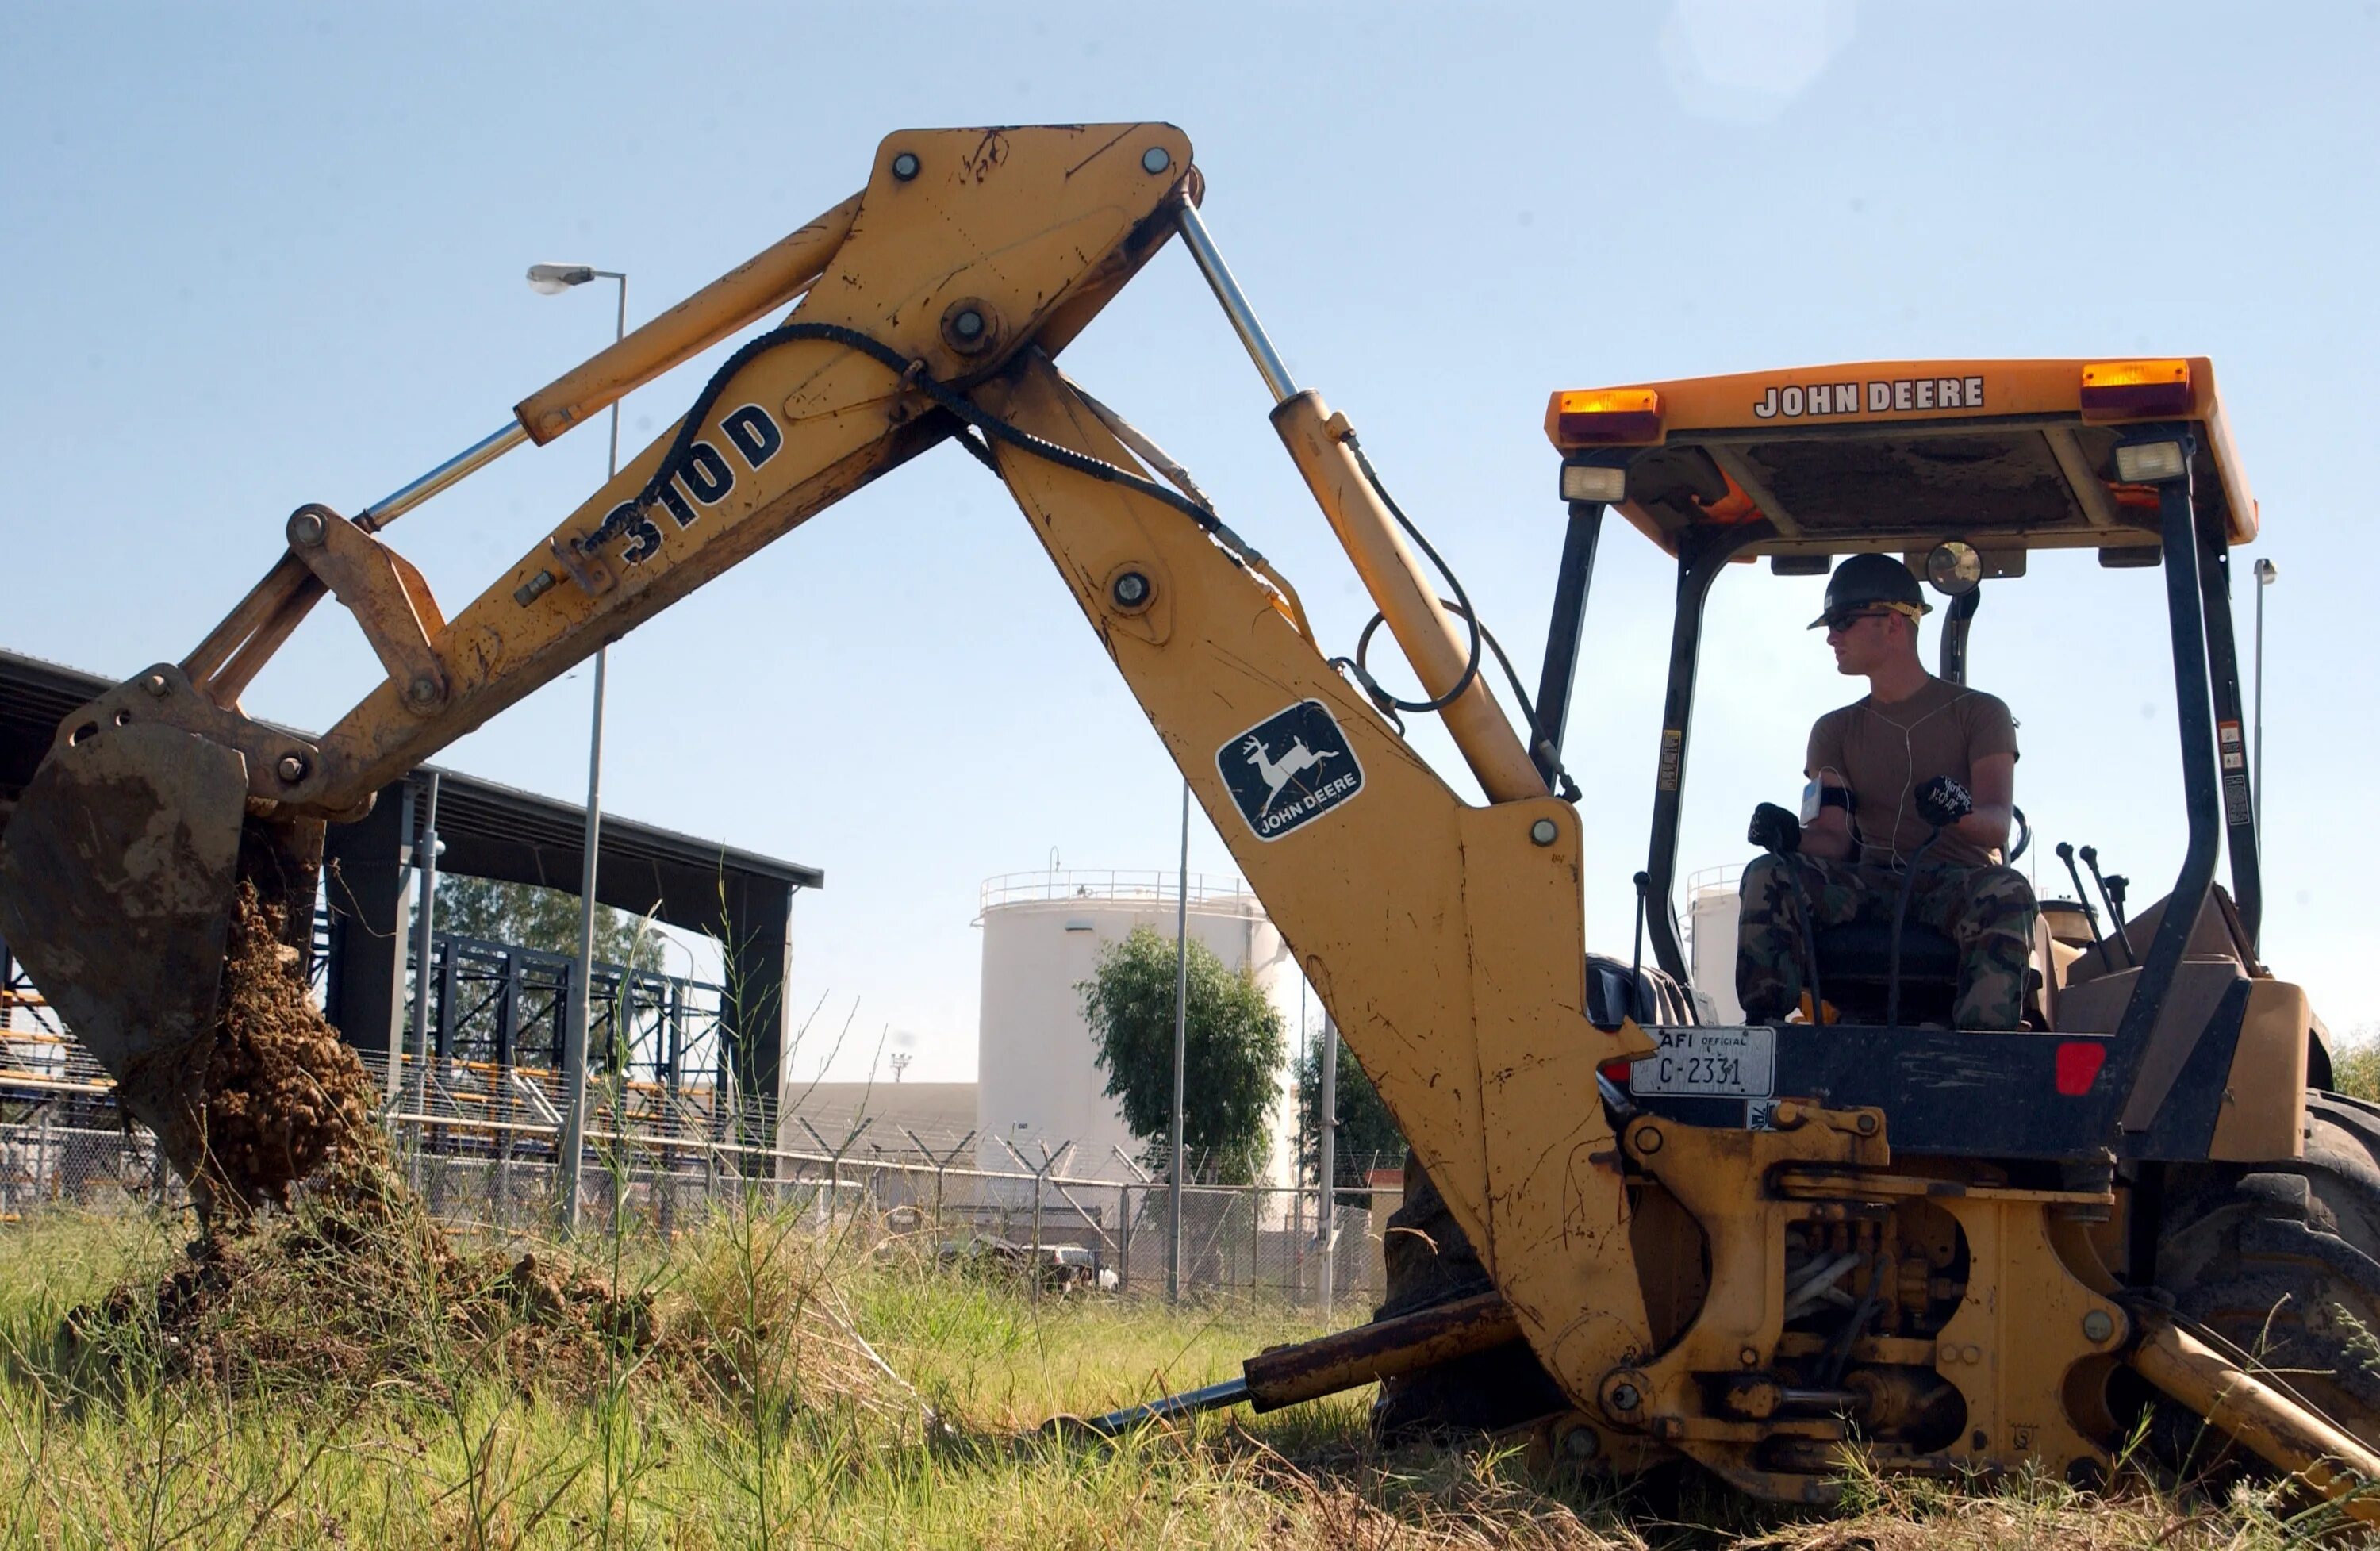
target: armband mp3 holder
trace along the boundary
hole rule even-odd
[[[1815,821],[1827,806],[1841,807],[1848,816],[1855,813],[1855,802],[1852,791],[1846,787],[1826,785],[1813,779],[1805,786],[1801,806],[1800,819],[1805,825]]]

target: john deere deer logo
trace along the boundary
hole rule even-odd
[[[1341,728],[1322,701],[1309,699],[1296,704],[1227,741],[1216,753],[1217,769],[1246,822],[1260,840],[1274,841],[1356,794],[1363,783],[1362,767]]]
[[[1250,735],[1241,746],[1247,763],[1255,767],[1266,783],[1268,794],[1258,816],[1269,812],[1272,803],[1291,778],[1318,766],[1324,760],[1339,757],[1339,751],[1328,750],[1318,755],[1310,750],[1302,738],[1294,739],[1288,754],[1278,764],[1273,761],[1261,739]]]

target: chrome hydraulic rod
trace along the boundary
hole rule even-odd
[[[1329,415],[1318,394],[1298,389],[1209,236],[1195,206],[1181,204],[1176,221],[1184,242],[1277,402],[1272,422],[1429,697],[1452,697],[1441,709],[1448,730],[1491,803],[1545,796],[1547,784],[1476,669],[1465,631],[1439,601],[1438,594],[1393,525],[1385,500],[1353,453],[1354,434],[1342,416]]]
[[[1169,1396],[1143,1404],[1124,1408],[1086,1420],[1083,1425],[1098,1435],[1111,1436],[1148,1424],[1236,1404],[1250,1399],[1249,1382],[1243,1376]]]
[[[529,439],[526,428],[513,420],[357,514],[354,520],[368,531],[374,531],[445,490]]]
[[[285,551],[264,576],[181,664],[192,682],[218,704],[229,707],[326,591],[324,585],[293,551]],[[485,437],[373,503],[351,519],[367,532],[373,532],[529,439],[527,430],[516,420]]]
[[[1286,368],[1255,316],[1245,297],[1213,243],[1195,206],[1184,201],[1179,210],[1179,226],[1187,250],[1210,286],[1232,327],[1249,353],[1277,404],[1286,400],[1299,392]]]

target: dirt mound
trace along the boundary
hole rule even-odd
[[[204,1216],[288,1203],[291,1187],[338,1159],[376,1156],[380,1149],[366,1072],[357,1056],[314,1006],[296,971],[297,952],[283,942],[279,915],[261,903],[253,885],[242,883],[236,901],[228,938],[215,1036],[207,1056],[200,1113],[206,1157],[192,1185]]]
[[[503,1252],[446,1236],[387,1165],[339,1163],[298,1192],[291,1210],[253,1212],[198,1242],[163,1275],[131,1281],[65,1318],[64,1358],[79,1374],[210,1384],[239,1396],[414,1395],[439,1404],[491,1382],[518,1392],[581,1400],[623,1379],[725,1414],[868,1413],[921,1435],[940,1424],[918,1395],[859,1332],[841,1281],[846,1269],[795,1213],[725,1212],[667,1246],[639,1244],[610,1265],[577,1259],[564,1248]]]
[[[652,1299],[641,1291],[617,1292],[585,1270],[454,1243],[427,1215],[394,1168],[379,1156],[344,1157],[300,1192],[293,1209],[227,1219],[193,1245],[162,1279],[133,1282],[67,1315],[65,1334],[74,1354],[171,1378],[205,1378],[241,1393],[396,1387],[443,1393],[467,1375],[504,1375],[525,1389],[534,1383],[572,1390],[595,1383],[612,1359],[645,1351],[655,1343]]]
[[[459,1374],[507,1369],[524,1385],[599,1374],[609,1357],[653,1343],[650,1299],[615,1293],[590,1276],[450,1242],[406,1182],[373,1117],[371,1090],[361,1062],[310,1001],[277,912],[243,882],[231,917],[215,1031],[205,1050],[197,1114],[174,1159],[187,1169],[202,1234],[161,1279],[131,1282],[67,1317],[65,1335],[72,1353],[171,1377],[206,1376],[240,1390],[416,1382],[436,1388]]]
[[[310,1000],[276,912],[243,883],[231,918],[216,1029],[206,1056],[196,1125],[204,1145],[183,1145],[203,1232],[164,1276],[132,1281],[66,1317],[68,1355],[127,1374],[210,1380],[244,1394],[406,1389],[438,1397],[492,1377],[520,1387],[582,1393],[629,1368],[724,1406],[746,1407],[756,1395],[917,1413],[918,1400],[856,1331],[831,1285],[825,1250],[800,1230],[800,1214],[730,1213],[685,1242],[669,1278],[679,1289],[664,1330],[650,1280],[601,1274],[561,1253],[506,1254],[446,1236],[410,1188],[373,1115],[373,1094],[361,1063]]]

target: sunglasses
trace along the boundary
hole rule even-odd
[[[1890,617],[1893,611],[1881,609],[1871,609],[1826,617],[1825,624],[1828,635],[1844,633],[1860,621]]]

